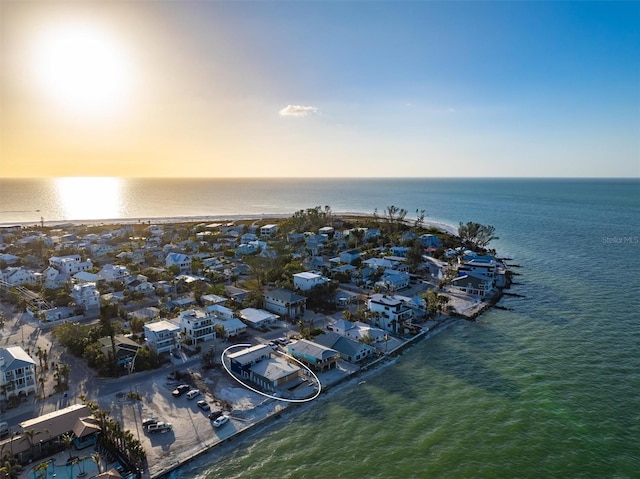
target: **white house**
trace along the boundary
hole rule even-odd
[[[148,278],[146,276],[139,274],[135,275],[129,276],[125,279],[125,286],[132,292],[139,292],[143,294],[148,295],[153,294],[155,290],[154,286],[148,282]]]
[[[60,272],[56,268],[49,266],[51,267],[47,267],[43,273],[45,280],[45,287],[53,289],[63,287],[65,283],[69,280],[69,276]]]
[[[379,328],[373,327],[365,323],[359,322],[352,322],[342,319],[337,321],[332,325],[331,329],[339,335],[358,341],[362,341],[366,338],[370,338],[375,342],[383,341],[386,334],[385,331]]]
[[[143,325],[147,345],[154,351],[159,354],[167,352],[170,353],[175,347],[180,330],[179,326],[169,321],[163,320],[159,321],[147,323]]]
[[[384,287],[388,287],[390,290],[395,291],[406,288],[410,285],[410,277],[409,273],[398,271],[390,270],[386,270],[378,283]]]
[[[174,266],[174,265],[178,267],[181,273],[190,272],[191,270],[191,264],[192,262],[190,256],[180,253],[171,252],[167,255],[165,259],[165,264],[167,268]]]
[[[72,255],[57,257],[56,256],[49,258],[49,265],[55,268],[60,272],[64,274],[71,275],[81,271],[90,271],[93,267],[91,260],[83,261],[82,260],[80,255],[76,254],[77,255]]]
[[[264,239],[268,239],[273,237],[276,234],[277,230],[277,225],[275,224],[269,224],[262,226],[260,229],[260,237]]]
[[[396,333],[402,330],[401,325],[411,320],[413,316],[413,310],[401,299],[394,295],[378,294],[373,294],[367,302],[368,309],[371,314],[372,323],[389,332]]]
[[[360,251],[356,250],[350,250],[342,252],[339,256],[339,258],[340,262],[350,264],[354,261],[358,259],[361,255]]]
[[[327,283],[329,279],[319,274],[312,272],[301,272],[293,275],[293,280],[294,288],[298,289],[302,291],[306,291],[311,289],[317,286]]]
[[[21,267],[8,267],[3,270],[0,270],[0,279],[11,286],[18,286],[24,284],[34,284],[37,282],[36,277],[33,271],[28,270]]]
[[[106,264],[97,274],[101,279],[110,282],[123,282],[130,274],[129,270],[124,266],[120,265]]]
[[[215,339],[216,335],[214,328],[214,323],[215,315],[210,312],[202,310],[187,310],[180,313],[179,317],[180,327],[186,338],[194,343],[212,340]]]
[[[96,283],[82,283],[80,284],[74,284],[71,291],[70,296],[76,305],[87,311],[96,310],[100,308],[100,294],[96,287]]]
[[[36,363],[21,347],[15,346],[4,348],[0,348],[0,385],[4,390],[7,397],[16,396],[23,394],[35,393],[36,389],[36,380],[35,367]]]
[[[259,329],[271,324],[275,323],[278,319],[278,315],[272,313],[261,309],[249,308],[245,308],[240,311],[240,317],[250,326],[255,329]]]

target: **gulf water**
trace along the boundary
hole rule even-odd
[[[501,304],[510,310],[490,310],[476,323],[461,322],[410,349],[395,362],[375,372],[362,384],[354,384],[236,444],[223,453],[183,467],[175,476],[183,478],[310,478],[638,478],[640,469],[640,181],[633,180],[125,180],[120,186],[120,213],[103,217],[139,218],[291,213],[298,209],[328,204],[335,211],[373,212],[394,204],[410,212],[425,209],[428,219],[453,225],[470,220],[495,226],[498,239],[491,246],[520,266],[512,292],[523,296],[504,297]],[[31,184],[4,180],[0,184],[0,221],[75,220],[45,180],[31,180]],[[33,188],[50,195],[35,195]]]

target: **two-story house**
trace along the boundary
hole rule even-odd
[[[330,280],[320,274],[313,272],[301,272],[293,275],[293,280],[294,288],[298,289],[302,291],[306,291],[318,286],[326,283]]]
[[[180,272],[183,273],[191,272],[191,267],[192,261],[190,256],[180,253],[172,252],[166,255],[165,262],[165,266],[168,268],[174,265],[178,267]]]
[[[306,297],[297,294],[292,291],[285,289],[275,289],[264,294],[265,302],[265,309],[279,315],[285,319],[293,320],[295,318],[302,316],[306,309]]]
[[[177,344],[177,340],[180,330],[179,326],[169,321],[163,320],[159,321],[147,323],[143,326],[147,344],[151,350],[155,351],[158,354],[167,353],[171,353]]]
[[[0,387],[6,398],[13,396],[23,395],[27,395],[36,391],[36,374],[35,367],[36,363],[21,347],[15,346],[4,348],[0,348]]]
[[[340,358],[340,353],[335,350],[305,339],[301,339],[291,343],[287,347],[287,352],[292,356],[316,371],[324,371],[337,367],[337,362]]]
[[[86,312],[99,310],[100,304],[100,294],[96,287],[96,284],[91,282],[74,284],[71,291],[70,296],[76,305],[81,308]]]

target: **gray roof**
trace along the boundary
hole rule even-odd
[[[316,343],[335,350],[346,356],[354,357],[361,351],[367,348],[366,345],[340,335],[334,332],[328,332],[314,338]]]
[[[287,303],[296,303],[300,301],[306,300],[306,297],[295,293],[295,292],[285,289],[276,289],[265,293],[265,297],[275,299]]]
[[[4,364],[1,369],[4,371],[11,371],[16,369],[28,367],[37,363],[19,346],[12,346],[5,348],[0,348],[0,357],[4,359]]]
[[[301,339],[290,344],[288,348],[291,353],[298,353],[313,357],[320,360],[323,360],[339,354],[339,352],[331,348],[326,347],[315,342],[303,339]]]
[[[271,381],[275,381],[288,376],[299,371],[300,368],[288,362],[276,359],[269,359],[258,362],[251,367],[251,371],[255,374],[265,378]]]

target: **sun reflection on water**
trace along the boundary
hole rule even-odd
[[[66,177],[55,179],[56,191],[63,209],[65,220],[88,220],[113,219],[122,217],[122,180],[114,177]]]

